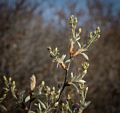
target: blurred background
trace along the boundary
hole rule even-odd
[[[29,85],[29,77],[33,74],[37,75],[38,84],[42,80],[48,81],[48,84],[53,85],[57,83],[59,78],[56,78],[58,71],[53,63],[51,63],[48,52],[46,48],[49,46],[58,47],[63,53],[67,51],[68,47],[69,33],[68,19],[70,15],[74,15],[78,17],[79,25],[82,29],[82,36],[83,40],[87,39],[89,32],[94,30],[99,25],[101,29],[101,37],[90,49],[88,54],[90,59],[90,68],[87,75],[86,80],[89,86],[88,99],[92,102],[88,108],[83,113],[120,113],[120,0],[0,0],[0,77],[0,79],[3,75],[12,76],[16,81],[19,88],[23,89]],[[53,83],[53,79],[56,81]],[[0,82],[3,80],[1,78]]]

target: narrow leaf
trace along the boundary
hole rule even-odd
[[[89,60],[88,56],[84,53],[81,53],[86,60]]]

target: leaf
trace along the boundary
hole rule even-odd
[[[85,108],[88,107],[91,102],[89,101],[87,102],[85,102]]]
[[[69,59],[64,62],[67,63],[68,63],[72,60]]]
[[[15,81],[12,81],[11,92],[14,98],[17,99],[17,97],[15,91],[16,86]]]
[[[9,87],[9,83],[6,76],[3,76],[4,82],[7,88]]]
[[[77,40],[76,41],[80,40],[80,37],[79,37],[75,39]]]
[[[0,109],[4,110],[2,111],[7,111],[7,109],[4,105],[0,105]]]
[[[88,56],[84,53],[81,53],[86,60],[89,60]]]
[[[88,91],[88,87],[86,87],[85,92],[85,99]]]
[[[46,105],[40,100],[38,100],[40,103],[42,108],[45,109],[46,109]]]
[[[79,80],[79,83],[83,84],[87,81],[84,80]]]
[[[36,113],[33,111],[28,111],[28,113]]]
[[[78,94],[79,92],[79,90],[77,86],[75,86],[77,85],[71,82],[70,84],[73,85],[77,92]]]
[[[25,98],[25,103],[27,103],[30,99],[30,95]]]
[[[71,72],[71,78],[75,77],[74,76],[73,72]]]
[[[84,78],[85,74],[86,76],[87,70],[84,70],[81,76],[81,78]]]
[[[19,94],[18,103],[22,103],[24,99],[25,91],[24,89],[23,91],[19,92]]]
[[[63,62],[66,57],[65,53],[64,56],[63,54],[61,60],[62,58]]]
[[[81,44],[77,41],[77,43],[79,47],[80,48],[81,48]]]
[[[41,107],[40,103],[38,103],[38,107],[41,112]]]

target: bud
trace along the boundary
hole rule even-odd
[[[52,87],[52,90],[55,91],[55,87]]]
[[[75,77],[73,76],[73,72],[71,72],[71,78]]]
[[[97,32],[101,33],[100,32],[100,27],[98,27],[96,28]]]
[[[57,101],[55,104],[55,107],[57,107],[59,103]]]
[[[43,87],[45,84],[45,82],[43,80],[41,84]]]
[[[10,78],[9,76],[9,82],[13,81],[12,80],[11,76]]]
[[[89,63],[88,62],[84,62],[82,65],[83,69],[86,70],[88,69],[89,65]]]
[[[99,34],[97,38],[98,38],[99,40],[100,36]]]
[[[13,83],[13,86],[15,86],[15,81],[11,82]]]
[[[82,29],[80,27],[78,31],[79,31],[79,35],[81,33]]]
[[[73,27],[71,28],[76,28],[76,26],[78,22],[77,18],[73,15],[71,16],[70,16],[69,20],[69,24]]]
[[[67,99],[70,100],[71,98],[71,97],[68,93]]]
[[[35,75],[31,75],[33,76],[30,78],[30,88],[32,92],[35,88],[36,84],[36,79]]]

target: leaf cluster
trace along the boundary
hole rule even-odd
[[[89,101],[86,101],[87,91],[88,93],[88,88],[84,79],[84,78],[87,73],[89,66],[89,59],[86,53],[93,42],[94,43],[100,36],[100,29],[98,26],[94,32],[90,32],[89,37],[86,43],[82,45],[81,42],[81,28],[78,29],[78,31],[77,31],[77,27],[78,21],[76,17],[72,15],[69,19],[69,23],[71,30],[71,34],[69,44],[68,53],[62,55],[59,51],[57,47],[55,48],[48,47],[48,50],[53,62],[57,63],[57,67],[61,67],[65,73],[63,83],[61,87],[60,88],[50,87],[43,81],[37,86],[36,85],[36,78],[34,74],[30,79],[30,86],[28,91],[24,90],[19,92],[17,88],[16,87],[15,81],[12,80],[11,77],[7,79],[4,75],[4,83],[5,85],[4,90],[5,90],[3,95],[0,99],[0,106],[3,106],[2,103],[5,99],[9,91],[11,92],[13,97],[15,98],[15,102],[17,106],[26,111],[29,113],[82,113],[83,111],[90,103]],[[70,70],[71,67],[74,60],[82,56],[85,60],[81,65],[82,69],[78,72],[74,72]],[[77,97],[79,101],[78,102],[74,101],[74,98],[70,95],[72,94],[65,94],[64,92],[67,87],[69,87],[72,89],[74,89],[78,97]]]

